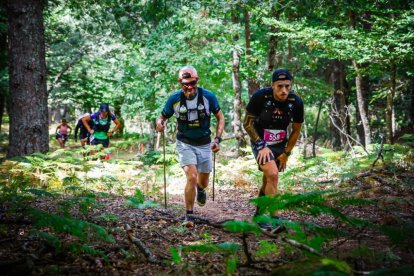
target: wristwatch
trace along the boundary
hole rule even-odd
[[[284,150],[284,154],[287,154],[285,155],[289,157],[291,154],[290,150],[289,152],[285,151]]]
[[[222,140],[222,138],[217,136],[213,139],[215,140],[216,138],[218,140],[218,144],[220,144]]]

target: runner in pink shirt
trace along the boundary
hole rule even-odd
[[[62,119],[62,120],[61,124],[58,125],[56,129],[56,138],[60,144],[61,148],[64,148],[67,140],[71,133],[72,129],[67,123],[66,119]]]

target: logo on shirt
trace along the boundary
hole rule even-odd
[[[284,111],[277,108],[278,109],[273,110],[273,114],[277,115],[278,116],[282,116],[284,113]]]

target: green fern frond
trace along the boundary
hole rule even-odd
[[[50,227],[55,231],[59,233],[67,233],[77,237],[83,241],[86,241],[89,237],[93,237],[109,242],[114,242],[114,239],[107,232],[104,228],[98,225],[81,220],[73,218],[67,217],[63,217],[52,214],[36,209],[30,208],[27,213],[34,218],[36,227]]]
[[[225,222],[223,226],[225,230],[235,233],[253,233],[257,234],[261,232],[260,228],[255,224],[250,223],[245,221],[239,221],[233,220],[235,221],[229,221]]]

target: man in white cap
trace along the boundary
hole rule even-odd
[[[186,175],[185,200],[186,215],[183,224],[187,227],[194,227],[193,209],[196,196],[198,205],[203,206],[206,202],[207,194],[205,190],[208,184],[209,179],[209,175],[212,169],[212,152],[218,152],[220,149],[221,138],[224,127],[224,116],[221,110],[216,97],[213,93],[203,88],[197,86],[199,79],[196,69],[191,66],[185,66],[179,72],[179,76],[178,80],[181,86],[180,90],[172,94],[168,99],[158,119],[156,128],[158,132],[163,132],[166,126],[166,122],[171,116],[175,115],[177,120],[177,137],[176,145],[181,167],[182,167]],[[215,138],[211,142],[210,120],[213,114],[217,121]]]

